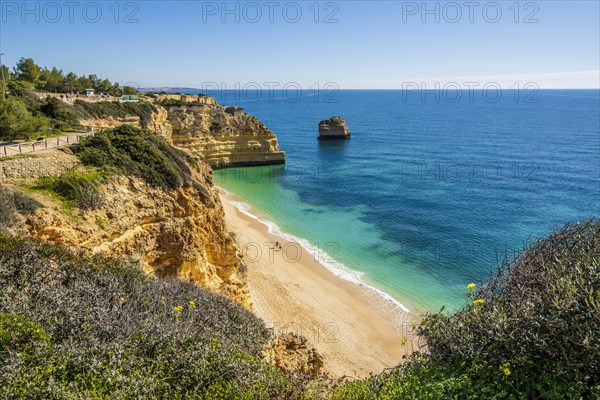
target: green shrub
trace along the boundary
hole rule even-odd
[[[27,352],[31,351],[31,347],[34,346],[47,343],[49,340],[47,335],[40,325],[31,321],[22,315],[16,314],[10,314],[0,313],[0,361],[4,358],[8,352]]]
[[[127,102],[123,103],[106,101],[102,102],[90,102],[79,100],[75,100],[74,107],[79,116],[83,118],[104,118],[109,117],[120,118],[124,118],[132,116],[136,116],[140,117],[140,122],[142,127],[147,128],[152,118],[152,113],[157,111],[156,107],[150,103],[144,102]]]
[[[185,101],[177,99],[163,99],[156,103],[166,108],[173,107],[181,107],[185,106],[189,107],[196,106],[202,106],[205,104],[198,101],[188,102],[190,101]]]
[[[18,191],[12,191],[4,187],[0,186],[0,233],[5,232],[14,225],[17,220],[17,213],[24,214],[33,214],[37,209],[41,207],[40,203],[28,196]]]
[[[70,171],[57,176],[53,176],[39,179],[32,188],[36,190],[45,190],[54,194],[62,200],[73,206],[79,207],[82,211],[99,209],[103,203],[103,198],[98,189],[98,185],[102,183],[106,178],[106,174],[94,171],[82,173],[74,171]]]
[[[579,399],[598,398],[600,391],[600,222],[596,220],[568,226],[530,245],[515,259],[501,267],[480,290],[469,289],[470,304],[452,315],[442,312],[426,315],[418,332],[425,342],[428,352],[424,355],[415,355],[405,364],[391,372],[368,380],[342,385],[335,392],[337,398],[361,398],[434,399],[438,398],[493,399],[514,399],[529,398],[552,399]]]
[[[157,280],[146,276],[137,265],[100,256],[86,257],[57,246],[0,235],[0,380],[0,398],[174,398],[283,399],[306,398],[306,382],[293,380],[258,359],[269,334],[262,322],[251,313],[229,300],[188,283],[177,280]]]
[[[79,121],[79,117],[74,108],[55,98],[48,98],[40,105],[40,111],[46,116],[52,120],[52,124],[54,128],[62,131],[77,130],[81,131],[83,128]]]
[[[49,126],[50,120],[39,112],[29,110],[27,102],[23,99],[10,96],[4,99],[0,99],[0,140],[28,140],[49,133]]]
[[[76,154],[84,164],[139,177],[143,179],[150,185],[167,189],[175,189],[184,185],[192,185],[191,171],[188,164],[196,164],[193,160],[183,152],[172,147],[161,138],[153,134],[127,125],[101,132],[92,137],[82,140],[75,150]]]

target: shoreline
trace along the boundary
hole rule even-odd
[[[379,373],[402,362],[402,358],[418,348],[412,334],[412,327],[418,320],[406,307],[381,291],[359,282],[354,282],[338,275],[315,257],[303,244],[289,236],[272,231],[272,225],[260,219],[249,211],[246,203],[233,199],[234,195],[217,186],[224,210],[228,229],[233,232],[243,254],[248,276],[247,280],[254,313],[265,321],[277,333],[297,333],[306,337],[310,346],[315,347],[324,358],[325,370],[335,378],[346,376],[354,378],[366,378],[372,373]],[[277,250],[274,242],[278,242],[283,247]]]

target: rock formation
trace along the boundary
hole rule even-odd
[[[201,95],[160,94],[153,94],[148,98],[156,109],[149,120],[144,121],[138,116],[129,116],[125,118],[116,118],[111,116],[82,120],[82,125],[89,128],[100,129],[111,128],[126,124],[150,130],[160,135],[173,145],[187,150],[204,161],[214,169],[245,166],[280,164],[285,163],[285,153],[280,150],[276,136],[257,118],[244,112],[242,108],[220,106],[213,97]]]
[[[322,355],[319,354],[316,349],[309,347],[307,339],[305,337],[294,334],[286,334],[273,337],[267,345],[265,350],[264,359],[283,371],[292,375],[305,375],[316,376],[324,372],[323,370],[324,362]]]
[[[212,182],[212,168],[285,163],[285,153],[280,151],[276,136],[256,118],[244,112],[241,108],[219,106],[213,97],[187,95],[157,94],[151,99],[155,109],[150,116],[137,116],[117,117],[108,115],[82,120],[82,125],[98,129],[111,128],[126,124],[150,130],[162,136],[175,146],[185,149],[199,159],[194,178],[198,184],[170,191],[151,187],[136,177],[113,176],[110,181],[100,188],[104,203],[100,209],[86,212],[81,216],[68,215],[58,200],[37,194],[35,198],[45,205],[30,216],[23,216],[22,225],[27,228],[25,233],[42,240],[68,245],[92,253],[98,253],[138,260],[145,271],[159,277],[176,277],[193,282],[230,298],[250,309],[251,303],[245,282],[244,270],[234,242],[226,229],[222,205]],[[25,158],[0,160],[0,178],[3,184],[7,183],[17,187],[22,185],[22,181],[59,174],[77,167],[80,161],[67,150],[55,150]]]
[[[154,93],[149,95],[152,100],[156,103],[162,102],[166,100],[172,100],[185,103],[190,103],[210,105],[218,105],[216,99],[210,96],[202,94],[196,95],[185,94],[163,93]]]
[[[31,195],[45,207],[37,209],[33,215],[21,216],[19,227],[25,227],[25,231],[14,232],[28,234],[38,239],[66,245],[90,253],[100,253],[139,261],[140,266],[147,272],[158,277],[176,277],[196,283],[217,293],[222,294],[250,309],[251,303],[245,281],[245,271],[235,245],[226,228],[223,209],[217,192],[212,183],[212,170],[205,163],[199,162],[193,176],[197,184],[169,191],[149,186],[139,178],[116,175],[99,188],[104,203],[100,209],[82,214],[66,211],[60,201],[39,193]],[[39,165],[40,160],[52,160],[57,174],[73,167],[73,162],[78,159],[67,152],[52,149],[52,157],[36,158],[25,158],[20,163],[19,174],[12,174],[1,183],[17,188],[24,184],[23,179],[37,178],[39,174],[23,164]],[[7,163],[13,165],[14,161],[3,161],[0,165]]]
[[[333,117],[329,119],[321,121],[319,124],[319,135],[318,139],[349,139],[351,135],[349,131],[344,118],[342,117]]]
[[[216,105],[201,105],[191,104],[180,106],[166,106],[168,113],[168,119],[172,127],[172,144],[177,147],[185,149],[202,159],[214,169],[244,166],[280,164],[285,163],[285,153],[280,151],[276,136],[259,120],[255,117],[245,113],[240,107],[227,107]]]

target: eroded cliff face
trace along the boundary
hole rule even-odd
[[[145,271],[158,277],[175,277],[196,283],[217,293],[222,294],[250,309],[251,303],[245,282],[244,269],[236,247],[226,228],[222,206],[211,179],[211,169],[200,161],[194,173],[195,185],[169,191],[151,187],[138,178],[116,175],[99,188],[103,198],[103,206],[99,209],[81,214],[78,210],[66,211],[60,202],[40,193],[33,196],[44,205],[32,215],[22,216],[21,232],[42,240],[71,246],[89,253],[97,253],[137,260]],[[29,178],[21,174],[18,179],[5,182],[16,188]],[[57,158],[67,158],[72,162],[73,156],[56,150]]]
[[[215,169],[229,167],[258,165],[281,164],[285,163],[285,153],[280,150],[276,136],[259,120],[255,117],[245,113],[240,107],[225,107],[217,105],[190,105],[167,107],[169,121],[172,127],[172,141],[173,145],[187,150],[199,157]]]
[[[148,120],[143,121],[137,116],[122,118],[105,117],[82,120],[81,124],[89,128],[100,129],[112,128],[125,124],[150,130],[160,135],[173,145],[187,150],[204,161],[214,169],[230,167],[281,164],[285,163],[285,153],[280,150],[276,136],[257,118],[246,113],[240,107],[228,107],[219,105],[213,97],[200,95],[155,94],[145,100],[152,102],[156,110]]]
[[[172,128],[168,118],[168,113],[166,109],[160,106],[155,106],[156,111],[152,112],[151,117],[146,121],[144,121],[138,116],[133,115],[122,118],[109,116],[98,118],[90,118],[80,120],[81,125],[89,129],[100,130],[114,128],[124,125],[129,125],[138,128],[147,129],[156,133],[164,138],[171,144]]]

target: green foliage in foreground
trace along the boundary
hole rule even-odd
[[[180,150],[174,148],[161,138],[148,132],[126,125],[104,131],[81,141],[75,149],[75,153],[82,161],[86,165],[97,167],[109,171],[114,171],[131,176],[137,176],[143,179],[150,185],[167,189],[173,189],[192,184],[191,171],[189,165],[195,163],[190,157]]]
[[[338,399],[514,399],[585,399],[600,398],[600,221],[589,222],[568,226],[531,245],[514,260],[501,268],[480,291],[468,291],[473,303],[451,316],[441,312],[425,316],[419,333],[429,348],[429,355],[414,355],[408,362],[388,373],[367,380],[346,384],[336,389],[334,397]]]
[[[233,302],[186,282],[157,280],[148,277],[135,266],[113,259],[97,256],[91,258],[72,253],[59,246],[43,245],[31,240],[0,236],[0,397],[5,398],[101,399],[156,398],[190,399],[303,398],[306,390],[301,381],[292,381],[273,368],[261,362],[257,357],[268,337],[268,331],[259,319]]]

